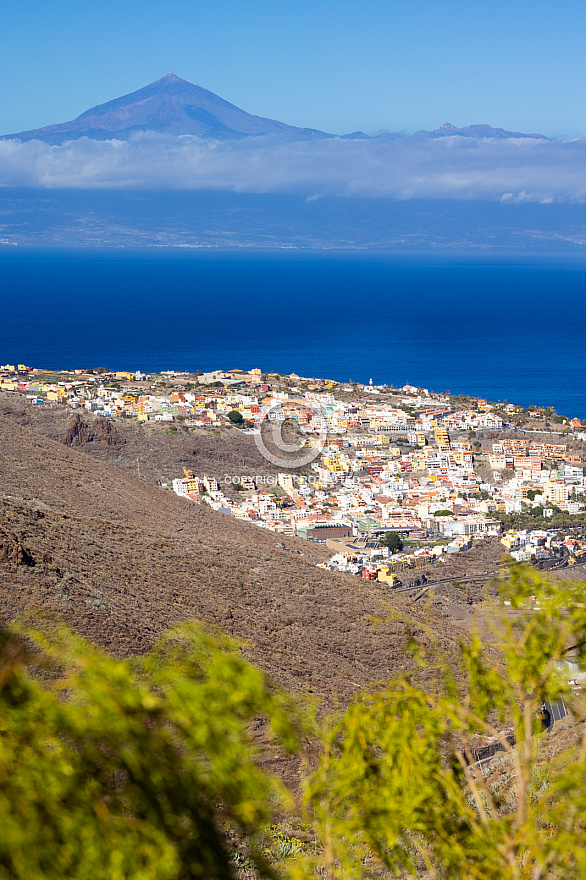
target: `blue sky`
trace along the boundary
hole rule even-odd
[[[135,90],[171,71],[203,86],[252,113],[337,133],[361,129],[371,134],[381,130],[409,131],[437,127],[447,120],[458,126],[479,122],[551,136],[572,137],[586,135],[586,109],[584,99],[586,5],[570,0],[560,5],[537,0],[500,4],[454,0],[367,0],[360,4],[346,0],[307,0],[241,2],[184,0],[159,0],[87,2],[83,0],[29,0],[27,4],[6,0],[2,12],[2,50],[0,54],[0,132],[7,133],[71,119],[91,106]]]

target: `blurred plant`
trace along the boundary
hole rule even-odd
[[[487,647],[476,633],[461,641],[459,657],[445,655],[430,626],[426,631],[429,652],[411,644],[424,688],[407,674],[358,696],[343,715],[324,723],[319,765],[306,781],[307,816],[301,821],[283,787],[260,769],[249,733],[251,722],[261,714],[270,719],[272,735],[291,751],[298,750],[303,721],[293,701],[242,659],[233,640],[191,623],[165,633],[146,657],[116,660],[58,623],[37,619],[11,627],[0,639],[0,876],[17,880],[181,880],[268,876],[297,880],[411,876],[439,880],[579,880],[586,876],[586,716],[583,697],[570,686],[563,662],[569,653],[582,666],[586,655],[586,585],[566,582],[554,586],[541,574],[519,566],[502,585]],[[561,700],[573,711],[572,736],[560,746],[543,731],[543,702]],[[481,747],[489,742],[500,751],[488,762]]]
[[[274,813],[274,805],[288,803],[283,787],[259,769],[248,731],[251,721],[261,713],[269,717],[273,734],[288,750],[298,749],[298,725],[291,701],[241,658],[232,640],[190,623],[165,633],[145,657],[123,660],[112,657],[62,625],[36,619],[2,634],[0,648],[0,877],[22,880],[57,880],[76,878],[100,880],[170,880],[174,878],[232,878],[236,870],[230,840],[248,838],[248,858],[262,876],[274,875],[262,853],[261,830]]]
[[[586,877],[586,725],[578,724],[578,741],[551,760],[545,753],[540,708],[545,701],[563,699],[582,723],[586,717],[584,702],[571,688],[560,664],[570,647],[577,662],[583,662],[586,649],[585,584],[566,583],[554,586],[531,569],[517,568],[501,587],[501,600],[511,604],[494,612],[491,647],[484,648],[477,634],[461,642],[462,674],[453,673],[454,663],[436,644],[435,656],[419,659],[428,679],[425,692],[405,677],[358,697],[342,717],[325,730],[323,760],[307,783],[307,797],[322,844],[322,853],[298,864],[295,877],[360,878],[385,875],[478,880],[536,880]],[[500,747],[501,771],[489,782],[487,767],[477,761],[479,734]]]

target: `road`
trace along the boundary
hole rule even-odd
[[[476,581],[481,581],[484,583],[490,579],[496,578],[508,580],[509,575],[497,569],[492,574],[487,572],[482,574],[465,577],[453,577],[440,579],[415,586],[397,588],[394,592],[401,593],[405,593],[422,591],[426,591],[431,588],[456,581],[460,584],[470,583]],[[565,552],[563,556],[547,561],[552,563],[547,567],[536,569],[544,572],[557,570],[563,568],[567,568],[570,555],[566,548],[564,548]],[[576,563],[573,568],[582,568],[586,566],[586,562],[582,563]],[[408,570],[414,574],[416,570]]]
[[[563,718],[567,717],[569,713],[563,700],[561,698],[555,701],[546,701],[545,706],[550,714],[551,722],[548,728],[549,730],[555,722],[563,720]]]

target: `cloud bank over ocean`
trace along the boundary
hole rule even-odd
[[[350,140],[335,138],[311,141],[290,141],[267,136],[220,142],[189,136],[175,137],[140,132],[126,141],[113,140],[97,141],[85,137],[55,147],[39,141],[0,140],[0,187],[148,190],[218,190],[248,193],[282,193],[303,195],[310,199],[333,196],[370,198],[487,200],[520,203],[586,202],[586,139],[563,142],[524,138],[482,139],[456,136],[432,139],[419,136]]]

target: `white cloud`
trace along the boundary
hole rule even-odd
[[[174,138],[149,134],[137,134],[128,141],[95,141],[85,138],[54,147],[37,141],[0,140],[0,187],[25,186],[49,188],[206,189],[261,193],[297,193],[311,200],[328,196],[359,197],[485,199],[518,202],[586,201],[586,139],[560,143],[533,139],[480,140],[460,137],[433,139],[410,137],[388,140],[346,140],[338,138],[295,142],[264,137],[225,142],[209,142],[193,137]]]

